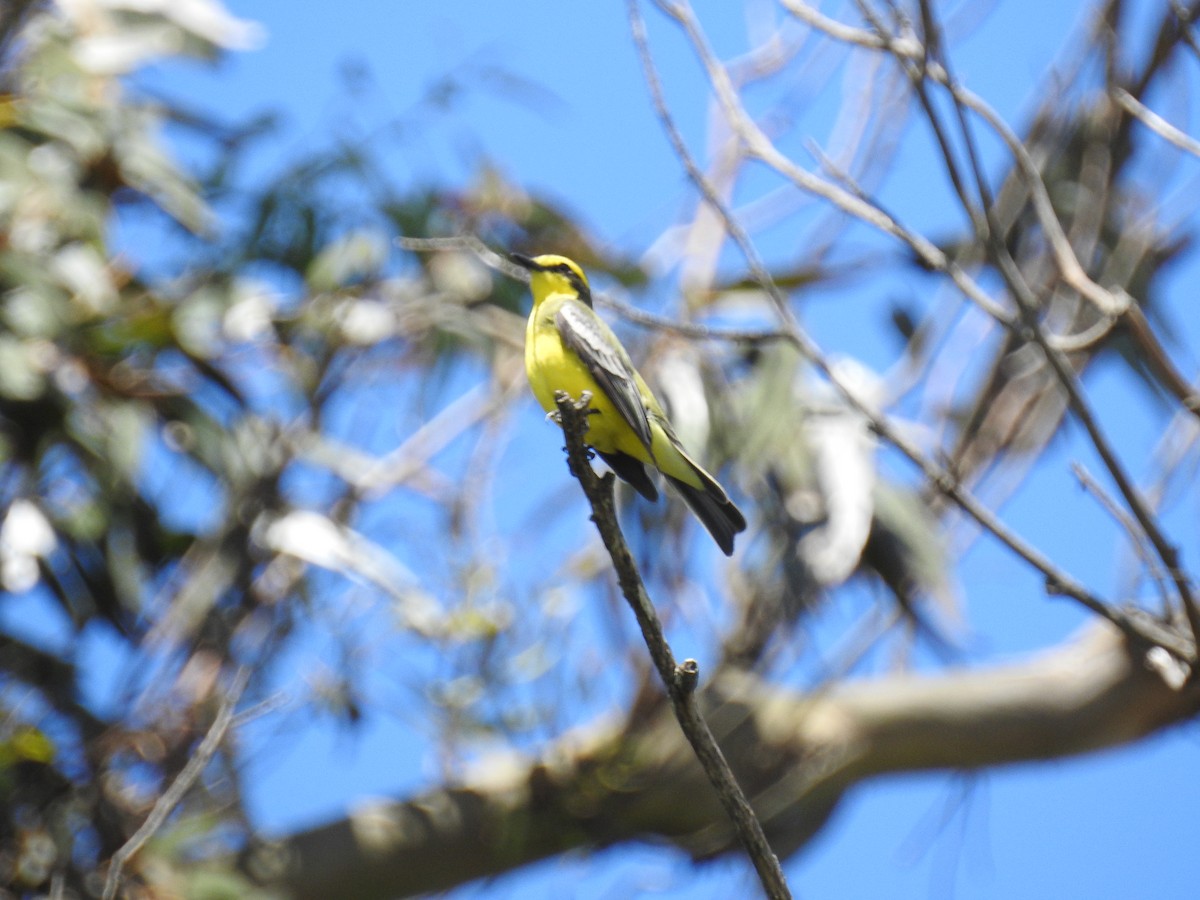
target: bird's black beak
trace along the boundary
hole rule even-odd
[[[506,255],[510,261],[530,271],[540,271],[541,267],[530,257],[515,252],[511,252]]]

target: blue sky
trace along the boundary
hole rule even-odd
[[[263,23],[268,38],[260,50],[230,56],[216,69],[171,63],[152,73],[154,85],[236,118],[266,109],[283,109],[287,125],[272,152],[297,153],[335,130],[364,136],[418,104],[433,85],[455,72],[468,86],[452,113],[395,149],[394,173],[413,184],[462,183],[486,157],[516,183],[558,197],[601,241],[636,256],[692,203],[685,179],[653,114],[621,4],[451,2],[442,4],[362,0],[345,4],[231,2],[231,11]],[[989,772],[969,780],[941,774],[898,777],[855,792],[813,846],[786,865],[794,890],[803,897],[1191,897],[1200,869],[1189,824],[1200,802],[1196,729],[1187,726],[1135,747],[1082,759]],[[359,798],[404,790],[430,774],[424,748],[405,721],[380,717],[354,735],[313,724],[260,756],[248,780],[254,809],[265,826],[279,831],[334,814]],[[671,852],[628,847],[546,862],[491,884],[462,889],[461,897],[565,895],[601,898],[645,893],[667,897],[726,897],[744,894],[748,868],[728,860],[694,870]],[[1082,4],[1009,0],[973,7],[989,9],[953,52],[959,76],[1011,120],[1030,108],[1051,59],[1079,22]],[[1005,512],[1008,520],[1085,582],[1111,590],[1117,574],[1116,531],[1062,475],[1072,459],[1095,464],[1079,436],[1070,431]],[[985,655],[1002,658],[1059,641],[1086,621],[1067,601],[1045,598],[1039,580],[990,543],[980,542],[964,557],[958,572]],[[928,162],[928,145],[918,138],[902,147],[884,196],[922,227],[949,229],[959,222],[946,186]],[[888,346],[867,323],[879,313],[881,297],[865,294],[853,309],[817,298],[805,311],[805,323],[828,349],[886,366]],[[657,59],[684,132],[696,152],[703,149],[706,117],[696,64],[671,27],[647,10]],[[1113,413],[1137,477],[1148,475],[1147,452],[1162,430],[1162,419],[1111,372],[1100,368],[1090,384]],[[763,0],[740,4],[713,1],[695,5],[720,53],[732,55],[747,47],[747,22],[772,6]],[[337,83],[348,66],[362,66],[370,77],[350,110]],[[1195,509],[1183,508],[1167,518],[1185,536],[1196,538]],[[826,127],[837,97],[813,105],[813,128]],[[966,3],[948,7],[949,20],[967,22]],[[777,234],[766,237],[768,250],[786,251],[786,239]],[[896,286],[902,293],[932,290],[929,281]],[[1062,519],[1086,523],[1087,533],[1061,528]],[[496,91],[502,72],[524,81]],[[1181,316],[1183,327],[1196,339],[1194,317]],[[532,434],[540,417],[530,408],[527,421]]]

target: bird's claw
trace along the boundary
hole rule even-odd
[[[599,415],[600,411],[591,407],[592,391],[584,390],[577,399],[572,397],[565,391],[559,390],[554,392],[556,401],[569,400],[576,410],[586,410],[587,415]],[[560,425],[562,424],[561,412],[556,409],[546,413],[546,419]]]

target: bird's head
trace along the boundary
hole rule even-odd
[[[576,297],[584,302],[590,307],[592,303],[589,283],[581,267],[573,261],[561,255],[549,254],[540,255],[532,258],[516,253],[509,253],[509,259],[529,271],[531,287],[535,305],[550,296],[561,295]]]

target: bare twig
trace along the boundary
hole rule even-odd
[[[1178,0],[1172,0],[1171,7],[1178,20],[1181,38],[1192,50],[1200,58],[1200,44],[1191,26],[1192,21],[1194,17],[1191,10]]]
[[[1048,593],[1072,598],[1090,611],[1107,619],[1133,639],[1157,644],[1161,643],[1127,613],[1104,602],[1056,566],[1042,553],[1009,528],[948,471],[928,458],[878,411],[868,405],[834,372],[818,346],[798,325],[783,294],[764,265],[747,233],[710,184],[693,159],[666,105],[646,39],[645,28],[636,0],[629,0],[628,6],[633,36],[641,58],[656,111],[682,164],[699,192],[723,220],[730,235],[744,255],[752,276],[768,294],[794,345],[835,388],[850,406],[867,418],[873,430],[915,464],[935,487],[1024,561],[1043,574]],[[1164,648],[1176,653],[1181,647],[1178,641]]]
[[[1101,506],[1121,527],[1126,533],[1136,555],[1150,572],[1166,609],[1170,608],[1170,598],[1165,586],[1167,582],[1167,576],[1160,568],[1151,547],[1147,546],[1145,537],[1127,511],[1100,485],[1086,468],[1080,462],[1072,462],[1071,469],[1082,488],[1093,496]]]
[[[955,83],[941,63],[929,59],[924,71],[930,79],[947,89],[956,101],[982,118],[1005,144],[1026,181],[1036,214],[1052,250],[1063,280],[1091,302],[1106,316],[1118,318],[1132,302],[1126,295],[1105,290],[1089,277],[1062,229],[1037,164],[1022,141],[998,113],[977,95]],[[868,49],[887,51],[899,59],[922,63],[927,59],[927,51],[922,42],[910,36],[898,38],[884,31],[879,33],[838,23],[818,13],[801,0],[783,0],[784,5],[792,14],[835,39]],[[690,10],[682,15],[667,11],[686,27]],[[743,112],[738,124],[751,121]],[[712,62],[705,62],[706,67],[712,79]],[[660,7],[667,8],[666,0],[659,0]]]
[[[566,441],[568,458],[573,475],[579,480],[593,510],[592,518],[611,557],[622,592],[635,615],[654,664],[667,691],[680,726],[714,788],[756,870],[767,896],[775,900],[791,897],[782,869],[764,834],[761,824],[745,797],[709,727],[699,712],[694,693],[699,675],[698,663],[689,659],[677,665],[653,605],[648,596],[632,555],[619,528],[613,491],[614,475],[597,476],[591,467],[584,437],[587,430],[590,397],[586,392],[577,401],[561,390],[554,395]]]
[[[528,281],[530,273],[511,262],[503,255],[495,252],[476,236],[471,234],[464,234],[455,236],[439,237],[422,237],[400,236],[395,239],[395,243],[402,248],[419,252],[454,250],[468,250],[475,253],[485,264],[516,280]]]
[[[1081,424],[1139,526],[1171,576],[1194,640],[1200,645],[1200,610],[1193,595],[1188,575],[1180,566],[1177,547],[1169,541],[1111,444],[1084,394],[1074,369],[1061,351],[1052,346],[1039,320],[1037,298],[1027,283],[1002,236],[1000,228],[994,217],[994,204],[985,178],[974,138],[967,119],[961,95],[950,72],[948,61],[943,57],[939,62],[949,88],[986,221],[980,230],[1013,298],[1020,309],[1023,329],[1040,349],[1066,393],[1073,413]],[[974,219],[973,205],[964,192],[948,139],[944,136],[939,117],[924,93],[924,71],[912,73],[930,122],[942,146],[944,159],[964,205]],[[927,40],[935,50],[938,46],[936,19],[927,0],[921,1]],[[1064,281],[1069,281],[1063,268]]]
[[[714,327],[692,322],[683,322],[646,312],[603,293],[595,292],[592,297],[596,303],[615,312],[628,321],[641,326],[697,339],[726,341],[736,343],[755,344],[790,340],[790,336],[781,329],[739,329]],[[398,237],[396,241],[398,245],[410,250],[425,252],[429,251],[466,250],[476,253],[485,264],[517,280],[529,282],[529,272],[515,265],[490,248],[475,235],[465,235],[429,238]]]
[[[457,438],[503,408],[503,401],[514,391],[494,388],[491,384],[485,383],[473,387],[451,402],[423,424],[397,448],[369,465],[356,476],[351,476],[355,487],[370,494],[381,493],[404,482],[428,465],[431,459]]]
[[[113,854],[104,887],[103,900],[112,900],[116,895],[125,865],[153,836],[203,772],[219,748],[233,720],[236,706],[248,683],[252,670],[249,666],[243,666],[237,671],[229,688],[222,698],[216,717],[196,751],[168,788],[158,799],[141,827]]]
[[[1185,133],[1155,113],[1122,88],[1117,88],[1111,94],[1116,103],[1161,137],[1176,147],[1188,153],[1200,157],[1200,142]]]

